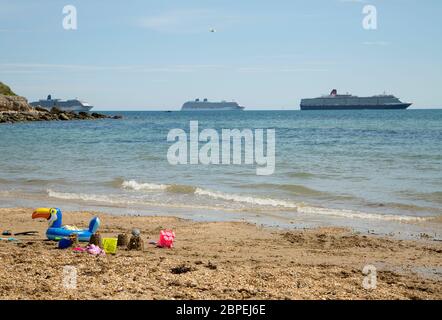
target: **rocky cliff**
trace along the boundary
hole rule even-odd
[[[64,112],[55,107],[49,111],[43,108],[37,107],[32,107],[28,102],[26,98],[18,96],[6,85],[0,82],[0,123],[9,123],[25,121],[43,121],[60,120],[64,121],[71,120],[89,120],[109,118],[116,119],[120,119],[122,116],[109,116],[97,113],[90,114],[85,112],[76,113],[72,112]]]
[[[34,109],[28,104],[28,102],[24,97],[0,94],[0,111],[7,111],[26,112],[30,112]]]

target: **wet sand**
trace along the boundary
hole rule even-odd
[[[145,247],[143,251],[128,251],[120,248],[117,254],[97,257],[84,253],[76,253],[69,249],[59,250],[55,242],[45,240],[47,221],[31,220],[32,208],[4,209],[0,210],[0,231],[9,230],[16,232],[36,230],[40,233],[35,236],[18,236],[19,242],[0,241],[0,299],[7,299],[442,299],[442,243],[431,239],[408,241],[370,235],[356,234],[344,228],[326,228],[290,231],[259,227],[252,224],[235,222],[197,222],[168,217],[113,216],[102,213],[63,212],[63,223],[86,228],[93,215],[99,215],[103,223],[100,229],[102,235],[115,237],[122,233],[130,234],[132,228],[140,228]],[[149,240],[158,240],[160,229],[174,229],[176,236],[175,247],[171,249],[161,249],[149,244]],[[363,282],[365,276],[362,271],[367,264],[377,268],[377,289],[364,289]],[[74,266],[77,272],[77,284],[75,289],[64,288],[63,279],[63,270],[65,266]]]

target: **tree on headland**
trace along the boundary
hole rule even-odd
[[[5,84],[1,82],[0,83],[0,94],[10,96],[16,96],[16,95],[10,88],[10,87]]]

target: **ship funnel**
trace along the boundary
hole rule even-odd
[[[52,100],[51,97],[51,95],[48,95],[47,98],[47,100]]]
[[[333,89],[330,94],[330,96],[336,96],[337,94],[337,90],[335,89]]]

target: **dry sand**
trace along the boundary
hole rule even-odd
[[[311,230],[289,231],[261,228],[251,224],[226,222],[202,223],[167,217],[138,217],[114,216],[98,213],[102,221],[101,232],[103,236],[115,236],[121,233],[130,234],[131,228],[140,228],[145,244],[145,251],[133,251],[119,250],[117,254],[95,257],[85,253],[76,253],[69,249],[59,251],[55,242],[45,240],[46,221],[31,220],[32,209],[18,208],[14,209],[0,209],[0,229],[15,232],[38,230],[39,236],[21,236],[18,243],[0,241],[0,298],[5,299],[442,299],[442,243],[426,239],[415,241],[406,241],[354,234],[348,230],[336,228],[326,228]],[[162,228],[172,228],[177,236],[174,249],[161,249],[148,244],[148,240],[157,240]],[[63,223],[86,227],[93,214],[81,212],[64,212]],[[361,270],[367,265],[374,265],[377,269],[377,289],[367,290],[361,285],[365,277]],[[75,266],[78,274],[76,289],[64,289],[62,276],[64,266]],[[175,268],[186,272],[176,275],[171,270]]]

